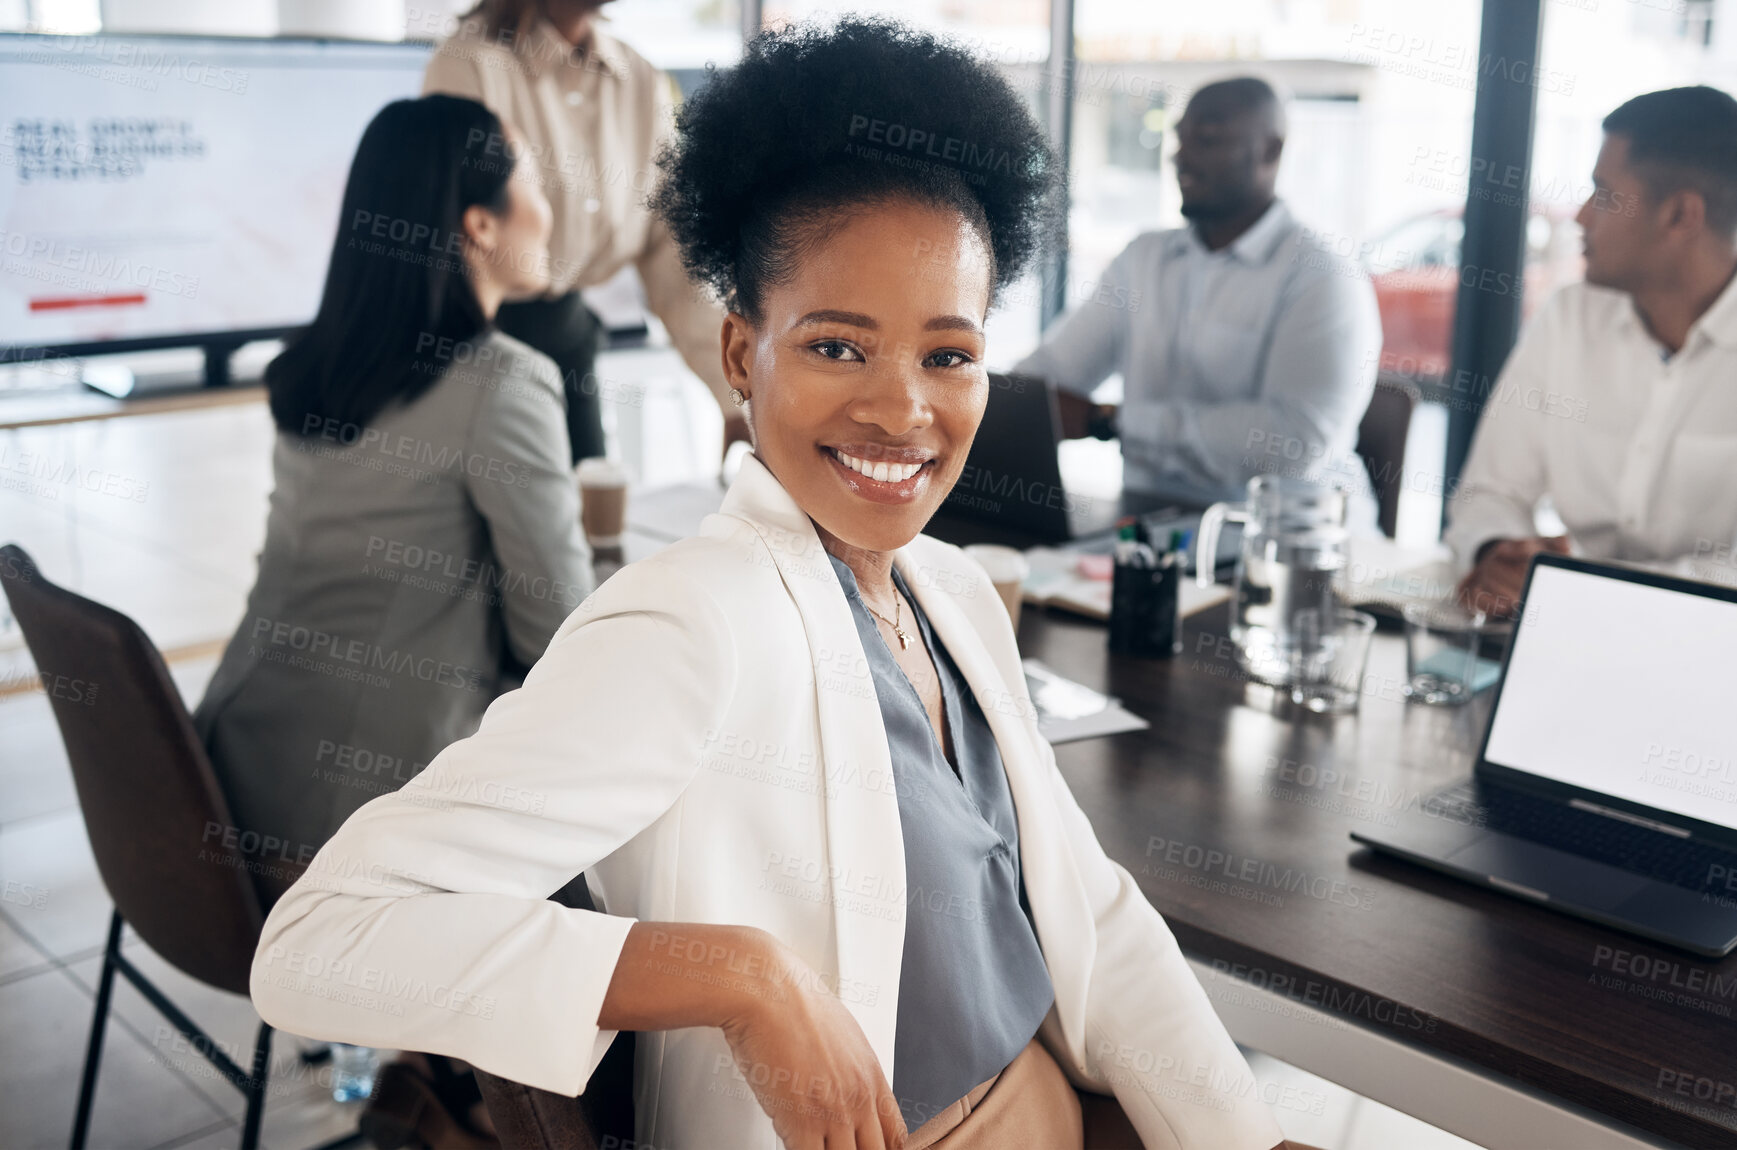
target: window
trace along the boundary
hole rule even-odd
[[[741,52],[741,8],[737,0],[633,0],[604,7],[602,14],[611,33],[631,45],[655,65],[673,73],[686,91],[701,79],[708,63],[723,67],[739,59]]]
[[[1449,0],[1424,6],[1405,0],[1236,0],[1206,5],[1180,0],[1153,0],[1134,6],[1118,0],[1080,0],[1076,13],[1077,73],[1073,132],[1068,299],[1076,302],[1113,257],[1141,231],[1181,226],[1180,199],[1171,168],[1175,123],[1196,87],[1234,75],[1258,74],[1289,95],[1289,132],[1277,189],[1299,218],[1333,248],[1376,273],[1399,271],[1405,255],[1428,267],[1445,268],[1457,261],[1458,215],[1465,196],[1481,5],[1475,0]],[[1389,325],[1407,359],[1444,363],[1451,330],[1453,279],[1451,272],[1434,289],[1446,298],[1423,301],[1437,313],[1430,324],[1418,325],[1402,314]],[[1384,314],[1414,306],[1415,283],[1406,285],[1405,299],[1385,291],[1377,278]]]
[[[1696,0],[1643,0],[1622,4],[1593,4],[1588,0],[1571,0],[1551,6],[1543,23],[1540,74],[1560,76],[1561,82],[1539,89],[1529,207],[1534,220],[1544,219],[1550,230],[1536,270],[1528,266],[1524,307],[1528,315],[1556,287],[1579,281],[1584,272],[1574,215],[1591,192],[1591,172],[1603,141],[1602,118],[1627,99],[1649,91],[1704,82],[1717,83],[1719,60],[1710,5]]]

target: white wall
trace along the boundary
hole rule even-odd
[[[64,34],[87,34],[97,32],[100,27],[99,0],[8,0],[0,9],[4,9],[5,29]]]
[[[277,0],[278,33],[284,35],[323,36],[342,38],[396,41],[405,36],[407,6],[403,0]]]
[[[404,38],[408,15],[420,15],[425,24],[429,14],[453,7],[447,0],[100,0],[102,29],[109,32],[180,33],[249,36],[295,35],[395,41]]]
[[[275,0],[101,0],[102,30],[113,33],[180,33],[243,36],[271,36],[277,32],[277,5]]]

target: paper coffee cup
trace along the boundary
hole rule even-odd
[[[581,500],[581,522],[589,544],[594,548],[615,548],[621,546],[625,525],[625,511],[628,481],[626,473],[618,464],[604,458],[595,457],[582,460],[578,465],[577,474]]]
[[[1029,573],[1029,564],[1024,554],[1016,548],[990,544],[975,544],[965,547],[965,551],[983,566],[1008,613],[1015,631],[1018,627],[1022,602],[1022,585]]]

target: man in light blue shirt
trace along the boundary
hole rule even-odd
[[[1065,434],[1121,438],[1126,488],[1192,504],[1239,498],[1249,477],[1269,472],[1368,488],[1354,454],[1357,426],[1372,394],[1381,344],[1380,318],[1368,275],[1300,225],[1273,193],[1285,135],[1283,110],[1272,88],[1257,78],[1238,78],[1198,89],[1177,126],[1176,169],[1187,227],[1140,235],[1110,263],[1092,297],[1056,324],[1042,345],[1014,369],[1058,385]],[[1125,395],[1119,409],[1092,405],[1088,396],[1109,374],[1121,373]]]

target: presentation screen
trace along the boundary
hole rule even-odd
[[[1737,830],[1737,726],[1732,723],[1732,695],[1737,683],[1737,602],[1542,565],[1535,569],[1484,754],[1485,761]]]
[[[185,37],[79,37],[0,35],[0,348],[21,359],[36,349],[62,349],[117,341],[198,342],[193,337],[298,326],[310,321],[317,308],[350,161],[365,124],[390,100],[418,95],[429,46],[285,40],[227,40]]]

